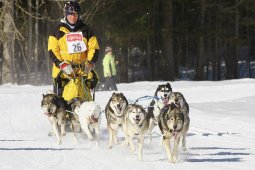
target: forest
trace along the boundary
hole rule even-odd
[[[99,58],[96,64],[96,69],[102,82],[102,60],[106,46],[111,46],[116,57],[117,69],[117,83],[127,83],[137,81],[157,81],[162,80],[173,81],[177,80],[216,81],[229,79],[250,78],[255,78],[255,0],[249,0],[79,0],[82,10],[80,18],[91,27],[98,39],[100,48]],[[51,72],[52,62],[49,57],[47,46],[49,34],[65,15],[63,9],[65,0],[0,0],[0,84],[10,83],[39,85],[52,83]]]

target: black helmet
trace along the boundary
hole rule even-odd
[[[74,13],[76,13],[80,14],[81,10],[81,8],[78,2],[74,1],[69,1],[65,3],[64,7],[66,14],[66,15]]]

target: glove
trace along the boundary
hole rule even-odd
[[[95,64],[93,62],[89,61],[85,63],[85,67],[84,71],[85,73],[89,73],[93,68],[94,70]]]
[[[64,61],[60,63],[59,66],[59,67],[65,74],[70,75],[73,73],[73,70],[70,64],[69,64],[65,61]]]

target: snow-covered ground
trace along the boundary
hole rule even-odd
[[[159,131],[157,126],[154,131],[153,140],[151,146],[145,145],[144,152],[144,161],[138,161],[138,155],[131,155],[127,149],[123,148],[119,145],[115,145],[112,149],[107,149],[108,139],[108,133],[106,129],[106,122],[104,113],[102,116],[101,133],[101,144],[98,149],[84,137],[79,136],[79,144],[73,143],[73,137],[70,133],[63,137],[63,145],[58,145],[55,137],[48,137],[47,135],[50,129],[50,123],[40,107],[42,96],[52,86],[37,86],[25,85],[21,86],[11,85],[0,85],[0,169],[37,169],[35,170],[44,169],[93,169],[97,170],[102,169],[107,170],[114,169],[118,170],[123,169],[147,170],[154,169],[161,169],[202,170],[229,169],[233,170],[238,169],[253,169],[255,165],[255,79],[243,79],[237,80],[210,82],[205,81],[201,82],[182,81],[170,82],[174,91],[179,91],[183,93],[190,106],[190,114],[191,124],[187,139],[187,151],[183,152],[179,151],[179,162],[175,164],[168,163],[165,151],[159,144],[160,140],[158,135]],[[138,98],[147,95],[153,95],[158,84],[162,84],[166,82],[138,82],[127,84],[118,84],[119,91],[123,92],[130,102],[134,101]],[[113,92],[96,92],[96,100],[103,110]],[[145,106],[149,104],[150,100],[140,102]],[[118,134],[123,140],[123,132]]]

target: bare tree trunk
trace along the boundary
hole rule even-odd
[[[12,0],[5,0],[4,2],[3,0],[4,16],[5,21],[3,24],[3,36],[4,34],[2,45],[3,43],[3,58],[2,77],[2,83],[15,83],[14,74],[14,44],[15,40],[13,15],[13,5],[14,1]]]
[[[38,21],[39,22],[38,18],[39,14],[39,0],[36,0],[36,12],[35,27],[35,43],[34,54],[35,60],[34,58],[35,64],[35,68],[34,70],[36,78],[36,82],[33,82],[37,84],[39,82],[37,82],[39,74],[38,76],[38,62],[39,64],[38,57],[38,38],[39,34],[38,23],[39,25]]]
[[[163,49],[163,53],[165,60],[164,66],[162,72],[163,70],[163,77],[161,77],[165,80],[174,80],[175,76],[175,69],[173,53],[173,10],[173,0],[167,0],[169,1],[161,0],[162,22],[162,37]]]
[[[33,27],[32,22],[32,18],[29,14],[28,19],[29,17],[28,22],[28,35],[27,50],[27,58],[28,66],[31,68],[30,65],[31,67],[32,50],[33,52],[32,47],[32,42],[33,44],[32,39]],[[26,78],[28,83],[32,83],[30,81],[30,72],[27,72]],[[33,4],[28,4],[28,11],[31,15],[32,11],[31,6]],[[29,70],[32,71],[31,69]]]
[[[204,20],[205,16],[204,18],[205,12],[205,0],[201,0],[200,3],[201,8],[200,23],[200,36],[198,42],[199,42],[198,45],[199,52],[197,61],[196,76],[196,80],[203,80],[204,78],[203,76],[204,72],[204,68],[203,70],[205,58],[204,41]]]

